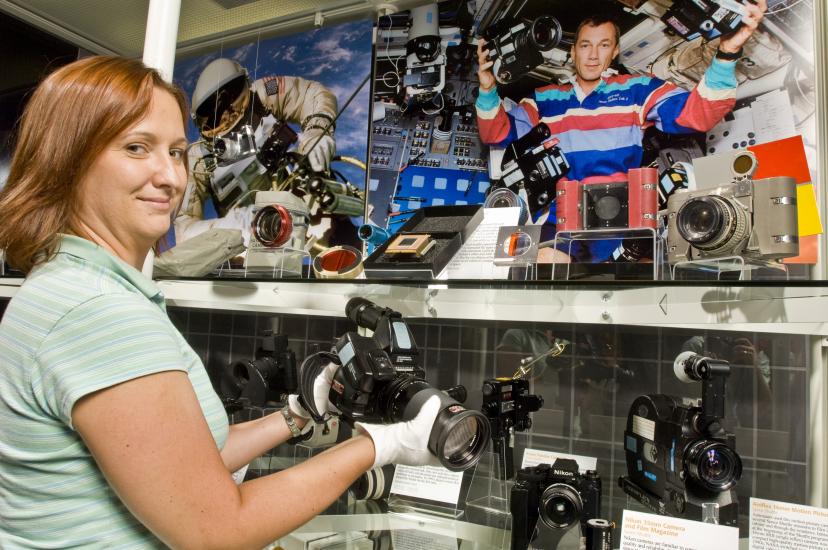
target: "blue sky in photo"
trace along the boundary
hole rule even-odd
[[[370,72],[372,61],[372,21],[366,20],[317,29],[293,35],[268,39],[189,58],[176,60],[173,79],[186,93],[190,100],[199,75],[210,62],[220,57],[236,60],[247,69],[252,79],[273,75],[297,76],[317,81],[328,87],[337,97],[340,109]],[[355,157],[366,161],[369,124],[370,80],[363,87],[338,120],[335,134],[337,154]],[[364,188],[366,173],[352,165],[340,162],[333,166],[353,183]],[[198,140],[197,130],[191,122],[188,128],[188,139]]]

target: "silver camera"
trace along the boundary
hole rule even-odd
[[[711,259],[733,256],[762,260],[778,260],[799,255],[798,223],[795,179],[788,177],[776,177],[754,180],[752,176],[758,165],[756,158],[749,150],[706,158],[707,164],[713,158],[722,165],[719,173],[730,173],[730,182],[711,188],[694,191],[680,189],[670,196],[667,204],[668,218],[667,251],[669,264],[692,260]]]
[[[257,154],[257,147],[254,132],[252,127],[248,125],[243,125],[239,132],[230,132],[223,136],[215,138],[212,145],[213,151],[216,156],[219,163],[224,164],[232,163],[237,161]]]
[[[273,272],[283,277],[290,276],[301,276],[303,260],[307,254],[304,249],[310,215],[308,207],[302,199],[287,191],[258,191],[255,196],[253,221],[251,225],[251,233],[245,263],[246,270]]]

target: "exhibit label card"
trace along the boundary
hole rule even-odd
[[[526,448],[523,457],[521,468],[532,467],[542,463],[551,465],[559,458],[570,459],[575,460],[578,464],[580,472],[597,469],[597,458],[593,457],[583,456]]]
[[[798,550],[823,550],[828,548],[828,510],[820,508],[755,498],[750,498],[750,531],[749,546],[750,550],[777,550],[783,548],[794,548]]]
[[[420,550],[424,549],[435,550],[457,550],[458,546],[457,538],[447,536],[428,532],[424,530],[404,529],[391,529],[392,548],[395,550]]]
[[[392,494],[401,495],[456,505],[458,501],[463,475],[463,471],[453,472],[441,467],[424,466],[416,467],[401,465],[397,465],[391,489]]]
[[[739,533],[738,528],[698,522],[673,517],[650,514],[628,510],[623,510],[620,550],[739,550]]]

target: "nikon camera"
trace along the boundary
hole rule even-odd
[[[541,546],[539,540],[534,546],[548,550],[554,550],[567,532],[575,525],[579,523],[583,528],[589,520],[600,517],[602,481],[596,471],[590,470],[580,473],[576,460],[559,458],[552,465],[544,464],[522,469],[517,473],[516,482],[511,491],[510,507],[513,520],[512,531],[512,550],[526,550],[530,542],[535,540],[536,526],[539,527],[536,537],[544,540]]]
[[[721,424],[725,414],[726,381],[730,368],[728,362],[702,356],[688,351],[679,355],[673,365],[678,378],[685,382],[702,381],[702,403],[687,403],[676,397],[660,394],[639,396],[631,404],[624,436],[624,444],[628,476],[619,478],[619,485],[628,494],[656,513],[700,521],[705,520],[704,511],[711,507],[718,510],[717,524],[736,526],[738,517],[738,502],[735,487],[742,474],[742,462],[735,450],[735,438]]]
[[[729,183],[712,188],[694,191],[679,189],[668,199],[668,233],[667,238],[668,260],[670,264],[686,261],[734,256],[759,260],[778,260],[799,255],[796,183],[792,177],[775,177],[756,180],[750,179],[757,166],[756,157],[748,150],[722,157],[728,161],[732,179]]]

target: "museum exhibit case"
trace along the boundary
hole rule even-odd
[[[688,92],[702,83],[722,35],[738,28],[739,8],[722,2],[647,0],[590,1],[568,10],[563,2],[372,2],[335,2],[282,8],[266,0],[225,7],[181,1],[166,68],[191,101],[191,195],[155,264],[153,281],[163,294],[169,317],[204,364],[232,424],[279,412],[288,393],[303,393],[303,374],[320,355],[340,363],[338,414],[328,415],[299,437],[268,452],[237,473],[240,481],[268,475],[307,460],[351,436],[354,420],[406,421],[426,396],[439,395],[443,414],[428,443],[444,467],[432,470],[387,467],[367,472],[327,510],[270,547],[400,549],[645,548],[641,525],[674,533],[677,520],[732,528],[721,548],[784,548],[806,529],[815,533],[801,548],[819,548],[825,531],[821,513],[828,505],[828,378],[828,290],[824,259],[825,143],[826,6],[810,0],[770,0],[763,25],[736,62],[733,110],[704,131],[682,136],[643,131],[635,165],[614,181],[576,177],[581,160],[570,128],[537,123],[519,109],[524,96],[538,101],[573,74],[571,50],[580,19],[594,12],[618,22],[621,76],[651,74]],[[165,25],[151,16],[122,43],[41,2],[5,1],[0,9],[92,52],[137,56]],[[486,39],[499,92],[522,136],[504,147],[494,146],[478,87],[477,40]],[[0,313],[24,280],[5,265],[0,282]],[[243,109],[245,115],[226,126],[217,111]],[[314,99],[294,102],[281,89]],[[668,548],[666,539],[648,540],[652,548]]]

